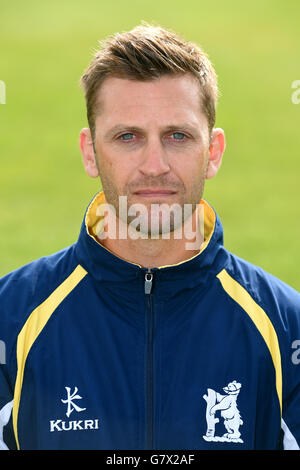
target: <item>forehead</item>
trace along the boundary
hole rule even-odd
[[[134,118],[140,121],[147,121],[150,117],[160,119],[189,119],[195,121],[199,120],[203,121],[204,114],[201,108],[201,95],[200,86],[196,78],[189,74],[174,76],[165,75],[159,78],[148,81],[141,81],[122,78],[110,77],[105,79],[97,93],[96,106],[96,116],[100,116],[107,124],[115,121]]]

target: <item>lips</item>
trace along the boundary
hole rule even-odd
[[[134,193],[135,195],[151,197],[152,196],[168,196],[176,194],[176,191],[171,190],[161,189],[157,188],[159,189],[145,189],[139,190]]]

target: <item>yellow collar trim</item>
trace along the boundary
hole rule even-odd
[[[104,193],[105,192],[101,191],[96,194],[94,198],[91,202],[87,210],[85,218],[85,224],[87,232],[99,245],[108,251],[121,259],[119,256],[109,250],[100,243],[95,235],[102,232],[103,228],[104,221],[104,217],[101,215],[97,215],[98,207],[106,202]],[[158,269],[166,267],[176,266],[188,261],[194,258],[204,251],[208,244],[211,238],[215,228],[216,216],[214,211],[207,201],[206,202],[203,198],[200,202],[200,204],[204,205],[204,240],[198,253],[193,257],[176,264],[164,266],[159,266]],[[138,264],[134,263],[130,263],[142,267]]]

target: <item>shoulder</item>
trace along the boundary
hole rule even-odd
[[[238,302],[241,298],[241,303],[244,309],[254,309],[256,317],[260,318],[265,315],[274,328],[280,341],[285,343],[285,347],[291,342],[294,335],[300,338],[300,293],[283,281],[260,267],[253,264],[229,252],[228,261],[225,268],[218,275],[219,280],[229,296],[229,291],[233,292]]]
[[[231,253],[229,253],[228,263],[225,270],[242,286],[246,289],[253,298],[259,303],[267,307],[271,306],[283,309],[288,312],[290,309],[298,311],[300,316],[300,293],[283,281],[260,267],[249,262]]]
[[[276,372],[276,381],[279,397],[283,393],[284,400],[300,382],[300,368],[295,368],[295,364],[299,364],[298,356],[300,351],[294,351],[295,347],[299,347],[300,331],[300,294],[293,288],[267,271],[236,256],[229,253],[227,265],[217,276],[227,296],[228,302],[235,302],[239,311],[244,311],[251,320],[263,338],[270,352]]]
[[[77,259],[75,255],[74,244],[56,253],[37,259],[7,274],[0,279],[0,323],[1,339],[6,341],[8,345],[18,334],[26,320],[33,310],[43,302],[74,270],[78,264]]]
[[[20,289],[28,295],[36,293],[50,284],[65,274],[66,271],[71,268],[74,261],[74,244],[56,253],[39,258],[11,272],[0,278],[0,294],[2,302],[5,301],[6,296],[10,294],[16,293],[16,289]]]

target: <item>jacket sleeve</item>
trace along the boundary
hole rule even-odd
[[[0,279],[0,450],[13,450],[17,448],[13,430],[12,417],[12,413],[14,390],[15,375],[16,369],[15,348],[17,331],[17,325],[14,320],[14,316],[7,307],[7,303],[12,306],[12,312],[17,311],[12,301],[18,298],[15,290],[11,293],[7,291],[6,287],[8,284],[9,276]]]
[[[285,318],[285,346],[282,352],[284,357],[283,368],[283,392],[282,415],[282,448],[286,450],[300,450],[300,294],[289,288],[289,299],[286,299]]]
[[[1,352],[0,363],[0,450],[12,450],[16,449],[16,444],[13,431],[12,420],[13,393],[8,381],[6,371],[6,364],[4,363],[5,359],[5,344],[1,339],[0,348]]]
[[[290,351],[290,369],[287,375],[288,382],[290,386],[289,387],[288,393],[283,402],[282,419],[283,449],[288,450],[300,450],[300,329],[298,329],[298,333],[295,329],[294,335],[297,334],[299,339],[295,339],[291,342]],[[286,380],[284,376],[282,380]]]

